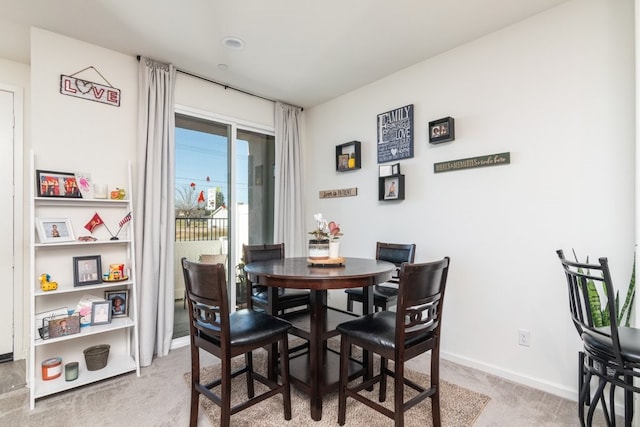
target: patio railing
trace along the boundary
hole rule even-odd
[[[215,240],[228,235],[228,219],[224,218],[197,218],[181,217],[175,219],[175,241],[200,241]]]

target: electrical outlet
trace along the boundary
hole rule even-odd
[[[518,332],[518,344],[522,346],[526,346],[529,347],[530,345],[530,331],[521,329],[519,329]]]

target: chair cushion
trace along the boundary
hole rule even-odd
[[[278,288],[278,299],[280,303],[288,302],[294,300],[308,300],[311,293],[307,290],[292,289],[284,288]],[[268,288],[261,286],[258,287],[254,286],[253,293],[253,298],[258,299],[266,303],[268,298]]]
[[[387,302],[392,299],[397,297],[398,289],[393,287],[381,285],[375,285],[373,291],[374,299],[383,300],[381,301]],[[344,291],[359,301],[363,299],[363,288],[349,288]]]
[[[292,325],[287,321],[265,314],[265,313],[247,309],[241,309],[229,315],[230,327],[230,342],[232,346],[237,345],[245,345],[260,341],[269,337],[286,331],[290,329]],[[201,333],[201,337],[219,346],[219,340]],[[202,326],[209,329],[216,330],[212,325],[199,321],[198,323]]]
[[[635,363],[640,363],[640,329],[627,327],[619,327],[618,332],[620,343],[622,357],[626,360]],[[585,346],[594,348],[597,351],[613,356],[611,340],[607,337],[598,335],[594,335],[584,332],[582,336]],[[610,333],[609,327],[603,327],[598,329],[607,334]]]
[[[395,342],[396,330],[395,326],[396,318],[396,312],[383,311],[372,314],[362,316],[354,320],[342,323],[337,326],[337,330],[342,334],[372,343],[373,345],[385,347],[391,349],[395,349]],[[423,340],[434,334],[432,332],[428,332],[423,335],[413,337],[405,342],[407,346],[417,341]]]

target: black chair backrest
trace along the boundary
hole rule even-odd
[[[196,330],[202,330],[209,336],[215,337],[221,340],[228,340],[230,336],[228,294],[226,282],[225,264],[206,264],[191,262],[182,257],[182,263],[189,307],[189,311],[191,335],[195,336]]]
[[[418,339],[422,336],[431,336],[432,332],[439,336],[444,296],[450,260],[448,256],[439,261],[417,264],[403,263],[400,268],[398,298],[396,316],[396,331],[400,342],[409,340]]]
[[[564,269],[568,287],[570,313],[574,324],[578,332],[585,343],[585,347],[593,351],[599,351],[588,344],[591,341],[605,344],[597,348],[610,348],[611,354],[601,355],[605,358],[615,358],[619,366],[623,366],[620,347],[615,305],[615,297],[607,258],[603,257],[598,260],[599,264],[592,264],[568,261],[565,257],[562,250],[558,250],[557,253]],[[598,292],[603,307],[593,305],[595,299],[589,299],[590,293]]]
[[[415,254],[416,244],[401,244],[377,242],[376,247],[376,259],[391,262],[397,266],[396,274],[394,274],[392,282],[397,282],[398,274],[401,264],[406,262],[413,263],[415,259]]]
[[[277,259],[282,259],[285,257],[284,248],[284,243],[277,244],[248,245],[243,245],[243,258],[246,265],[252,262],[263,261]]]

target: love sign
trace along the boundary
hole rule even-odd
[[[113,87],[104,85],[70,76],[61,75],[60,92],[62,94],[76,97],[116,106],[120,106],[121,91]]]

